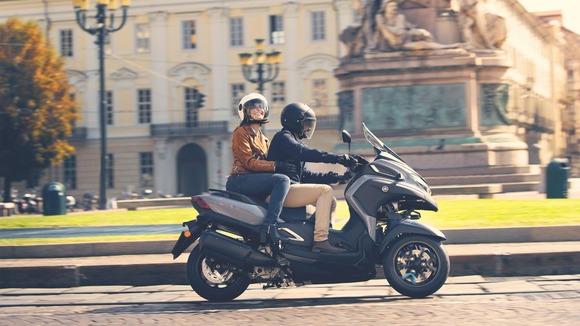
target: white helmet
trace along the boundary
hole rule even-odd
[[[269,108],[267,99],[262,95],[258,93],[251,93],[244,96],[239,103],[238,110],[239,117],[241,121],[241,124],[244,124],[252,122],[265,123],[269,114]],[[247,110],[256,104],[261,104],[265,111],[263,120],[257,121],[253,120],[249,114]]]

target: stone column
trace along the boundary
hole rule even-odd
[[[211,68],[211,86],[207,85],[209,102],[212,104],[212,120],[228,120],[230,111],[228,73],[228,43],[229,37],[228,32],[227,11],[224,7],[208,8],[208,14],[210,18],[210,24]]]
[[[171,148],[166,139],[160,139],[156,140],[155,139],[153,156],[154,166],[154,182],[156,190],[160,191],[165,194],[175,195],[177,190],[176,183],[176,161],[175,163],[176,152],[174,148]]]
[[[82,95],[83,102],[82,105],[84,111],[83,115],[88,132],[87,138],[92,139],[100,139],[99,110],[99,65],[97,45],[95,43],[96,38],[88,33],[85,39],[85,44],[87,59],[85,60],[86,64],[86,71],[88,72],[88,76],[85,89]],[[78,38],[80,33],[76,33]],[[105,74],[107,70],[105,66]]]
[[[151,70],[155,73],[151,75],[152,117],[152,123],[169,123],[169,111],[166,109],[169,107],[168,98],[168,83],[167,79],[163,77],[167,74],[167,16],[167,12],[159,11],[149,13],[151,36],[150,40],[151,48]]]
[[[350,25],[352,24],[353,11],[352,4],[352,0],[334,0],[337,12],[337,35],[341,35],[339,34]],[[345,56],[347,53],[346,48],[339,41],[338,58]]]
[[[286,81],[286,97],[287,101],[295,101],[300,99],[300,95],[298,89],[298,83],[299,79],[298,72],[296,68],[298,59],[297,49],[296,44],[299,44],[298,39],[298,4],[294,2],[288,2],[283,4],[284,12],[284,18],[285,40],[286,44],[284,52],[282,54],[283,61],[285,62],[287,74]]]
[[[468,129],[475,134],[480,134],[479,121],[479,104],[478,100],[479,96],[479,89],[477,79],[477,72],[471,71],[467,80],[466,85],[466,120]]]

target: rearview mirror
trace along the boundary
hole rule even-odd
[[[348,131],[344,130],[342,132],[342,140],[345,144],[346,143],[350,144],[351,142],[351,136]]]

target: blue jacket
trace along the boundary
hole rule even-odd
[[[304,166],[305,162],[322,163],[337,163],[338,156],[332,153],[310,148],[304,144],[298,139],[288,130],[284,128],[276,133],[272,139],[268,152],[267,159],[271,161],[286,161],[296,166],[298,171],[296,174],[287,176],[294,182],[301,183],[311,183],[328,184],[338,182],[338,175],[332,172],[326,173],[317,173],[307,170]]]

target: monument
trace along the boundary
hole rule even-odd
[[[507,35],[504,17],[487,11],[481,0],[360,0],[361,25],[346,28],[339,37],[348,50],[334,74],[340,82],[339,103],[343,128],[353,132],[355,137],[361,137],[361,121],[416,168],[427,169],[492,166],[528,166],[527,144],[516,137],[516,126],[512,123],[508,109],[510,83],[509,76],[510,61],[502,47]]]

